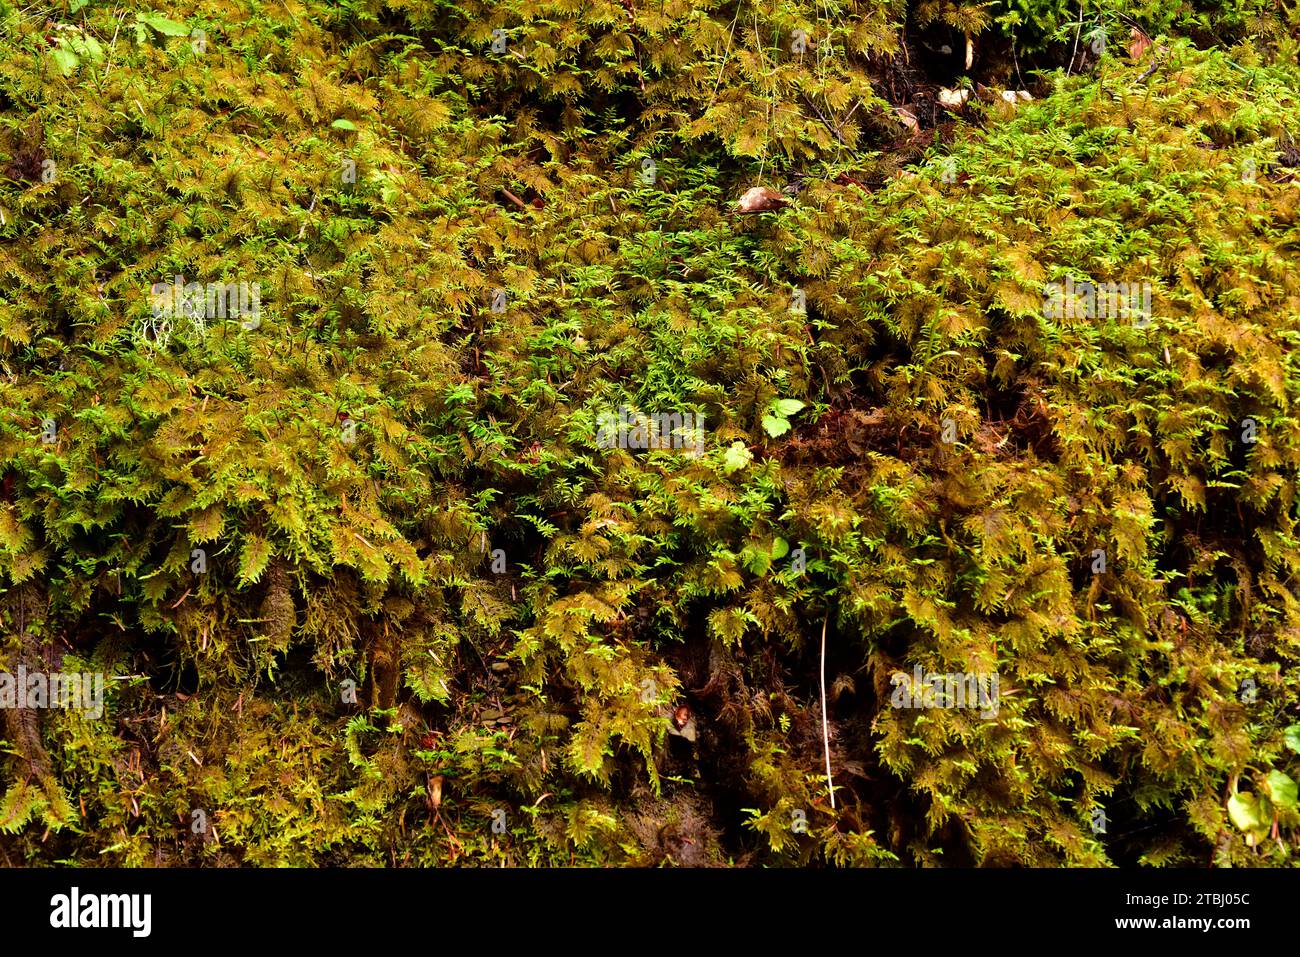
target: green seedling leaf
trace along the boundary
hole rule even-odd
[[[737,441],[731,444],[725,452],[723,458],[722,467],[724,474],[730,474],[748,466],[752,460],[753,456],[743,442]]]
[[[763,428],[769,436],[775,438],[784,434],[790,430],[791,426],[788,419],[768,415],[763,418],[761,423]]]
[[[774,561],[779,560],[789,553],[789,544],[783,537],[777,537],[774,541],[771,552],[771,556]]]
[[[357,128],[353,122],[344,118],[339,118],[332,122],[331,127],[337,129],[348,131],[355,131]]]
[[[784,418],[790,417],[805,408],[806,404],[799,400],[786,398],[784,399],[776,399],[771,403],[771,407],[774,413]]]
[[[102,46],[94,37],[87,34],[82,34],[74,37],[72,44],[73,48],[77,53],[85,56],[93,62],[98,63],[103,61],[104,53]]]
[[[1252,793],[1246,792],[1232,795],[1228,802],[1228,809],[1230,818],[1235,826],[1240,830],[1246,833],[1258,832],[1267,829],[1267,813],[1258,797]]]
[[[1296,806],[1298,793],[1297,784],[1293,779],[1283,772],[1278,770],[1271,770],[1266,779],[1267,785],[1272,803],[1280,807],[1290,809]]]
[[[147,25],[163,35],[172,37],[187,36],[191,33],[189,28],[177,22],[155,13],[138,13],[137,20]]]
[[[1300,754],[1300,724],[1292,725],[1285,729],[1283,739],[1286,746],[1294,753]]]
[[[76,55],[68,49],[62,46],[57,46],[49,52],[51,56],[63,75],[67,76],[74,72],[79,65],[79,61]]]

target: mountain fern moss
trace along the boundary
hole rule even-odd
[[[1106,57],[1089,76],[1056,76],[1038,101],[985,105],[904,168],[879,145],[900,130],[867,68],[897,50],[898,4],[831,4],[840,26],[801,60],[785,39],[827,8],[617,4],[466,5],[203,2],[137,24],[96,3],[49,13],[81,37],[53,58],[45,15],[11,13],[0,55],[0,410],[0,663],[108,674],[106,716],[28,709],[6,712],[0,854],[7,863],[338,865],[533,864],[1284,864],[1300,821],[1276,784],[1300,764],[1286,742],[1300,683],[1296,480],[1300,467],[1297,182],[1286,161],[1298,112],[1294,48],[1268,63],[1167,41],[1157,68]],[[153,283],[258,283],[259,322],[174,323],[167,338],[148,337]],[[617,407],[703,415],[705,451],[602,447],[599,416]],[[892,675],[996,673],[998,712],[891,708]],[[1044,286],[1066,282],[1150,284],[1150,319],[1045,317]],[[752,217],[730,211],[745,188],[794,183],[788,207]],[[818,677],[824,627],[834,808],[826,787]],[[1277,813],[1264,830],[1229,819],[1231,797]],[[791,431],[774,439],[762,424],[776,400],[789,400]]]

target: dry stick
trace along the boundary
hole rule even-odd
[[[1080,0],[1079,9],[1079,19],[1070,61],[1067,67],[1067,77],[1072,71],[1075,57],[1077,53],[1079,39],[1083,22],[1083,7],[1082,0]]]
[[[115,52],[116,43],[121,24],[126,14],[125,10],[120,18],[118,18],[111,43],[106,66],[101,82],[106,79],[111,69]]]
[[[812,109],[814,113],[826,128],[836,139],[842,146],[847,144],[840,132],[834,127],[829,122],[807,95],[801,94],[801,98],[808,107]]]
[[[737,4],[737,12],[732,22],[726,48],[722,62],[720,65],[709,104],[705,108],[703,112],[707,113],[716,100],[717,94],[725,67],[729,59],[732,43],[734,40],[736,24],[740,13],[740,8]]]
[[[830,797],[831,809],[835,810],[835,803],[829,746],[828,721],[826,703],[825,678],[825,662],[826,634],[828,619],[828,614],[824,619],[821,640],[821,668],[820,672],[821,700],[823,716],[823,733],[826,768]]]
[[[854,114],[863,104],[863,100],[858,100],[852,110],[845,116],[840,125],[842,127],[847,124]]]
[[[760,59],[760,67],[766,68],[766,58],[764,55],[762,41],[759,32],[757,20],[757,16],[755,13],[754,22],[755,38],[756,40],[755,49]],[[768,127],[768,140],[764,147],[764,151],[760,161],[760,167],[758,175],[760,183],[762,181],[766,160],[768,148],[771,143],[771,123],[769,120]],[[768,74],[764,72],[764,79],[768,79]],[[772,102],[769,98],[769,106]]]

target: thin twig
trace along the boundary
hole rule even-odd
[[[810,108],[826,128],[836,139],[842,146],[847,144],[840,132],[832,125],[815,105],[807,95],[800,95],[806,105]]]
[[[736,24],[740,14],[740,5],[737,5],[737,10],[732,22],[726,48],[724,52],[724,56],[719,68],[709,103],[705,108],[702,115],[707,114],[716,100],[717,94],[725,67],[730,57],[731,47],[734,40]]]
[[[831,809],[835,809],[835,800],[833,786],[829,740],[827,708],[826,703],[825,674],[826,634],[829,614],[824,619],[821,640],[821,652],[820,675],[823,733],[825,758]]]
[[[117,21],[112,39],[105,69],[101,82],[106,79],[111,69],[113,62],[118,34],[123,20],[127,12],[124,11]]]
[[[1067,69],[1067,76],[1072,73],[1075,57],[1077,53],[1078,43],[1083,23],[1083,5],[1081,0],[1079,7],[1079,18],[1071,56]]]

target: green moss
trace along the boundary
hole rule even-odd
[[[0,628],[5,658],[109,674],[106,716],[21,710],[6,724],[0,849],[11,862],[144,865],[753,864],[1283,864],[1298,820],[1269,772],[1298,773],[1283,737],[1297,693],[1296,500],[1297,183],[1284,164],[1297,106],[1293,40],[1273,35],[1276,57],[1206,52],[1170,39],[1157,67],[1106,58],[1087,76],[1049,75],[1036,102],[971,106],[970,122],[903,155],[885,148],[900,132],[877,65],[899,50],[899,4],[649,5],[203,4],[164,10],[169,26],[122,24],[108,7],[11,12],[0,57],[0,442]],[[150,290],[180,275],[184,282],[259,284],[259,321],[156,322]],[[998,674],[998,713],[892,708],[892,675],[925,672]],[[1151,284],[1152,322],[1045,316],[1044,284],[1067,280]],[[602,448],[601,416],[619,408],[704,415],[704,450]],[[1264,840],[1228,820],[1229,793],[1275,794],[1281,840]],[[778,213],[734,214],[749,187],[799,185]],[[824,626],[835,804],[827,793],[819,680]],[[45,14],[66,26],[75,63],[50,53]],[[796,54],[787,39],[799,28],[814,44]],[[791,430],[763,426],[777,409]]]

